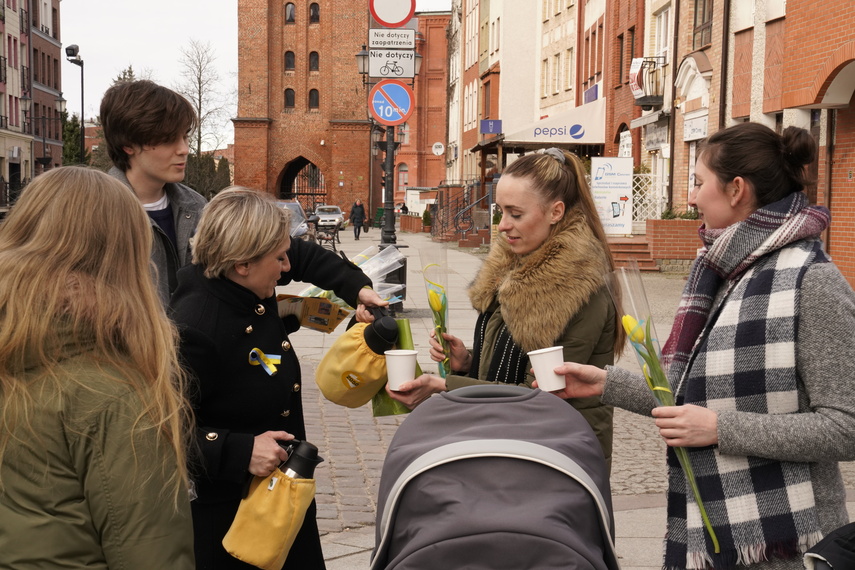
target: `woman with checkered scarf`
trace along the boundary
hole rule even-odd
[[[810,204],[803,190],[808,183],[804,167],[817,159],[817,145],[807,131],[790,126],[780,135],[760,124],[742,123],[715,133],[701,146],[690,203],[697,208],[704,222],[699,231],[704,246],[691,271],[663,357],[678,406],[657,407],[643,378],[616,367],[601,369],[567,362],[559,371],[566,375],[565,397],[600,395],[603,402],[653,417],[669,448],[668,514],[664,565],[665,569],[801,569],[803,554],[826,534],[848,522],[845,493],[838,462],[855,460],[855,392],[850,384],[855,376],[855,293],[823,249],[820,234],[829,226],[829,211]],[[687,448],[707,514],[721,545],[716,554],[672,447]]]

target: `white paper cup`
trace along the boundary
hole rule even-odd
[[[384,351],[387,370],[388,384],[390,389],[394,391],[398,390],[401,384],[414,380],[417,361],[418,350],[411,350],[398,349]]]
[[[527,353],[537,381],[538,386],[541,390],[549,392],[564,389],[566,385],[564,376],[559,375],[554,372],[555,368],[563,364],[563,349],[560,345],[528,352]]]

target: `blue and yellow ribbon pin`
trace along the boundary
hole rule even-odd
[[[281,355],[266,354],[258,348],[254,348],[250,351],[248,360],[251,365],[259,365],[271,376],[277,373],[277,369],[276,365],[281,363]]]

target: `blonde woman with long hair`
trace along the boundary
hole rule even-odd
[[[25,190],[0,228],[0,566],[10,568],[194,568],[186,459],[188,411],[183,395],[184,381],[177,364],[176,335],[157,296],[149,267],[151,236],[148,219],[135,196],[119,182],[98,170],[66,166],[38,176]]]
[[[553,346],[563,346],[564,360],[590,364],[601,368],[613,364],[623,345],[624,334],[605,283],[605,275],[614,269],[614,264],[580,158],[557,147],[520,157],[504,170],[496,188],[496,203],[502,215],[498,228],[500,235],[468,290],[470,300],[478,315],[472,349],[467,349],[462,340],[452,334],[444,334],[452,373],[445,378],[427,373],[388,394],[413,408],[434,393],[474,384],[499,383],[532,386],[535,381],[526,352]],[[574,398],[566,400],[586,418],[597,436],[607,462],[612,458],[613,409],[594,398]],[[430,340],[432,360],[442,361],[446,356],[433,334]]]

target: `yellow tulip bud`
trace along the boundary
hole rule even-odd
[[[622,318],[622,324],[628,336],[632,342],[640,343],[644,342],[644,331],[637,321],[630,315],[624,315]]]
[[[428,292],[428,296],[429,304],[432,310],[438,312],[443,311],[443,300],[441,296],[438,292],[431,288]]]

